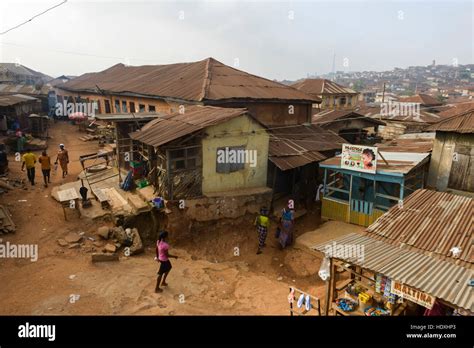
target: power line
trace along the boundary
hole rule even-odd
[[[44,11],[34,16],[28,20],[24,22],[19,24],[16,26],[9,29],[5,31],[0,33],[0,35],[3,35],[26,24],[30,22],[34,19],[48,12],[53,9],[62,5],[68,1],[66,0],[64,0],[64,1],[47,9]]]

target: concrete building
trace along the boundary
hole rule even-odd
[[[356,107],[358,103],[358,93],[351,89],[340,85],[332,81],[325,79],[306,79],[292,84],[291,86],[299,90],[309,94],[315,98],[320,98],[322,101],[319,107],[323,110],[328,109],[342,110],[343,109],[350,109]],[[319,108],[318,104],[314,105]]]

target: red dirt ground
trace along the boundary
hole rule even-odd
[[[65,123],[57,123],[52,128],[48,151],[54,160],[58,143],[64,143],[69,151],[71,161],[68,178],[62,180],[60,173],[52,176],[52,183],[48,189],[43,187],[40,171],[37,169],[37,184],[33,189],[28,183],[26,190],[18,189],[0,196],[0,203],[7,205],[17,226],[16,234],[2,235],[3,242],[19,244],[39,244],[39,258],[37,262],[24,259],[0,259],[1,298],[0,315],[83,314],[135,314],[156,315],[231,314],[270,315],[289,315],[287,297],[289,285],[293,285],[314,295],[323,297],[324,284],[317,275],[320,263],[318,258],[306,251],[291,247],[281,252],[270,232],[264,254],[256,255],[257,236],[253,228],[236,230],[232,227],[218,231],[210,231],[197,242],[181,243],[169,251],[179,256],[179,260],[172,260],[173,268],[168,279],[169,285],[162,294],[154,294],[157,266],[154,260],[154,247],[148,247],[143,255],[121,258],[119,262],[92,264],[90,260],[91,242],[78,249],[70,249],[59,246],[57,240],[71,231],[82,231],[92,236],[101,224],[69,214],[69,220],[65,222],[61,206],[49,195],[53,186],[75,180],[80,171],[79,154],[96,152],[98,148],[97,142],[84,142],[78,139],[81,135],[75,126]],[[297,235],[315,229],[320,221],[314,212],[305,217],[297,226]],[[26,173],[20,171],[20,164],[11,157],[9,178],[26,177]],[[71,304],[71,295],[80,295],[79,299]],[[234,247],[239,247],[240,255],[234,256]]]

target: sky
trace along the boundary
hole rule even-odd
[[[335,60],[335,71],[380,71],[417,65],[430,65],[434,59],[437,64],[474,64],[474,1],[453,0],[441,1],[287,1],[256,0],[252,1],[174,1],[151,0],[145,1],[69,0],[64,4],[7,33],[0,35],[0,61],[18,63],[54,77],[62,75],[80,75],[87,72],[100,71],[118,63],[133,65],[148,65],[198,61],[210,57],[242,70],[271,79],[294,80],[313,74],[331,73]],[[64,0],[38,0],[30,2],[19,0],[0,0],[0,32],[6,31]]]

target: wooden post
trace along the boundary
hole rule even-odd
[[[166,150],[166,157],[167,175],[168,191],[169,199],[172,200],[173,198],[173,191],[171,173],[170,157],[169,156],[170,151],[168,150]]]
[[[325,291],[326,293],[324,311],[324,315],[327,316],[329,315],[329,311],[331,299],[331,282],[334,275],[331,273],[330,274],[330,278],[326,281],[326,287]],[[333,259],[331,258],[329,259],[330,263],[329,267],[330,271],[332,271]]]
[[[352,190],[353,184],[353,175],[351,175],[350,177],[350,181],[349,198],[348,211],[347,220],[346,222],[350,223],[351,209]]]
[[[115,123],[115,131],[116,147],[117,165],[119,182],[120,186],[122,183],[121,173],[120,166],[120,147],[118,135],[118,123]]]

